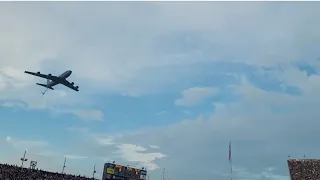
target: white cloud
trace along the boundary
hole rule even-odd
[[[84,133],[88,132],[88,128],[84,127],[79,127],[76,126],[72,127],[68,127],[67,130],[70,131],[80,132]]]
[[[140,145],[125,143],[118,140],[125,137],[137,135],[141,133],[137,133],[119,134],[112,137],[102,133],[94,133],[86,130],[84,131],[78,131],[79,128],[69,128],[69,130],[77,132],[82,134],[81,146],[85,153],[89,153],[91,157],[98,157],[98,159],[102,159],[106,161],[114,160],[122,162],[127,162],[132,165],[138,165],[139,167],[143,167],[147,168],[152,171],[157,169],[160,167],[154,162],[167,156],[160,152],[150,152],[144,147]],[[152,149],[159,149],[159,146],[151,145],[147,145]],[[106,153],[110,154],[110,156],[106,157]]]
[[[188,162],[196,161],[203,164],[203,170],[199,170],[207,177],[209,176],[208,172],[210,168],[216,169],[221,174],[226,174],[224,168],[228,169],[229,166],[227,161],[228,153],[228,143],[230,139],[233,141],[233,157],[235,166],[239,166],[238,171],[235,167],[235,178],[240,179],[248,179],[279,180],[288,179],[288,168],[286,162],[286,157],[293,154],[302,156],[305,152],[312,157],[317,157],[317,151],[313,149],[319,147],[311,141],[318,134],[317,123],[314,119],[317,119],[317,108],[320,102],[315,99],[317,92],[318,84],[305,83],[304,86],[300,86],[302,93],[301,95],[290,95],[263,90],[255,86],[246,80],[237,86],[233,86],[235,93],[242,95],[241,101],[227,103],[216,107],[214,113],[209,117],[203,116],[193,120],[187,120],[165,128],[146,130],[144,134],[124,137],[116,141],[132,142],[155,143],[160,146],[162,151],[166,153],[170,158],[161,159],[157,165],[171,170],[172,177],[184,177],[189,178],[196,177],[199,172],[195,173],[181,173],[180,170],[187,167]],[[316,82],[315,79],[320,77],[315,75],[308,77],[303,75],[304,78],[298,78],[292,83],[301,82]],[[274,112],[274,108],[280,109],[280,112]],[[209,159],[214,159],[214,161],[206,163]],[[138,150],[146,150],[140,147]],[[281,111],[284,107],[286,111]],[[176,166],[182,166],[181,169]]]
[[[3,99],[3,107],[11,107],[16,108],[33,109],[48,110],[52,113],[56,115],[63,113],[73,114],[80,119],[86,120],[103,121],[104,115],[102,111],[97,109],[73,108],[70,107],[70,104],[77,102],[82,105],[83,97],[77,100],[73,100],[77,98],[72,95],[67,94],[65,91],[60,90],[56,90],[48,93],[43,97],[41,97],[41,93],[37,94],[34,92],[30,93],[29,95],[24,93],[23,91],[19,91],[19,93],[15,92],[9,92],[4,94],[0,94],[0,99]],[[68,107],[59,107],[63,105]]]
[[[234,167],[234,173],[236,177],[237,175],[237,179],[246,180],[255,180],[259,179],[274,180],[288,180],[289,177],[287,176],[279,175],[275,174],[271,171],[268,170],[260,172],[261,173],[256,173],[248,172],[248,170],[244,168],[240,168],[236,167],[235,169]]]
[[[95,110],[82,109],[84,110],[60,110],[57,112],[62,113],[71,113],[75,115],[81,119],[88,120],[103,121],[104,114],[99,110],[93,109]]]
[[[150,148],[157,149],[160,147],[155,145],[154,145],[150,145],[149,144]]]
[[[182,95],[183,96],[179,99],[175,100],[175,104],[177,105],[184,106],[193,106],[198,105],[203,101],[209,97],[213,96],[214,94],[218,92],[218,90],[214,88],[208,87],[193,87],[195,88],[190,88],[186,90],[185,90],[181,93]]]
[[[167,113],[167,111],[163,110],[155,114],[158,115],[162,115]]]
[[[159,159],[166,157],[167,156],[161,153],[146,153],[146,148],[133,144],[122,144],[117,146],[119,149],[117,153],[119,153],[123,159],[129,162],[137,162],[142,166],[148,169],[149,170],[154,170],[160,167],[152,161]]]
[[[141,133],[136,133],[118,134],[112,137],[102,133],[95,133],[87,131],[77,131],[84,135],[84,141],[81,143],[83,147],[83,143],[88,144],[84,148],[86,152],[90,151],[94,153],[90,155],[92,156],[99,157],[99,159],[103,159],[106,161],[114,160],[122,162],[127,162],[132,165],[135,164],[139,166],[148,168],[148,170],[154,170],[160,167],[153,161],[167,157],[163,153],[157,152],[148,152],[146,148],[140,145],[124,143],[118,140],[124,137],[140,134]],[[160,146],[150,145],[148,146],[153,149],[158,149]],[[107,151],[111,156],[105,157]],[[71,130],[75,130],[73,127]],[[93,142],[96,143],[89,144]],[[90,146],[92,148],[87,148]]]
[[[100,136],[96,136],[95,139],[99,144],[103,146],[107,146],[117,144],[114,142],[114,138],[112,137],[106,137]]]
[[[44,150],[42,150],[38,152],[37,151],[35,152],[28,152],[28,154],[36,155],[39,156],[52,157],[56,157],[60,156],[60,153],[46,149]]]
[[[4,78],[0,76],[0,90],[1,90],[5,89],[7,85],[5,79]]]
[[[275,168],[273,167],[268,167],[264,169],[266,170],[264,171],[271,172],[275,170]]]
[[[57,3],[50,5],[37,4],[33,6],[23,6],[5,3],[1,8],[2,15],[0,21],[3,26],[0,56],[0,99],[18,100],[26,103],[31,108],[51,109],[64,104],[75,106],[81,104],[92,104],[90,96],[95,93],[116,92],[132,95],[136,95],[162,91],[183,79],[194,76],[198,76],[194,69],[194,65],[206,61],[212,61],[230,59],[237,61],[242,60],[248,63],[263,65],[295,60],[310,52],[320,37],[317,33],[320,27],[313,23],[317,18],[317,6],[307,5],[302,7],[291,4],[274,9],[275,5],[268,3],[235,3],[215,2],[195,3],[151,3],[131,5],[121,5],[121,10],[114,11],[114,5],[103,6],[91,4],[89,9],[83,3],[73,6]],[[30,70],[58,74],[69,68],[75,73],[69,78],[81,86],[81,95],[73,93],[63,94],[52,91],[40,99],[42,88],[35,85],[35,81],[43,80],[23,74],[24,70]],[[98,121],[104,117],[97,110],[84,112],[80,109],[74,113],[81,118],[92,117]],[[202,97],[194,97],[190,99],[181,99],[176,101],[177,104],[192,104],[200,101]],[[87,13],[94,12],[94,21],[88,16],[79,22],[74,14],[83,14],[84,9]],[[178,43],[182,41],[193,48],[185,49]],[[173,39],[178,34],[182,34],[182,39]],[[199,44],[209,44],[210,49]],[[55,29],[54,37],[50,32]],[[140,13],[149,15],[142,17]],[[288,13],[290,8],[294,13]],[[137,7],[141,7],[138,14]],[[246,46],[239,42],[246,44],[251,47]]]
[[[75,155],[65,155],[63,156],[69,159],[86,159],[89,157]]]
[[[48,146],[49,144],[49,143],[45,141],[29,140],[24,140],[16,138],[9,136],[8,136],[4,139],[6,139],[6,142],[12,145],[17,148],[26,149],[42,148]]]
[[[271,64],[298,59],[312,49],[311,47],[317,43],[320,37],[317,33],[320,27],[313,23],[305,23],[317,20],[317,6],[307,5],[303,7],[291,4],[277,6],[271,3],[241,3],[211,2],[201,3],[194,2],[190,3],[141,3],[133,5],[124,4],[120,6],[109,5],[105,6],[90,4],[90,8],[86,5],[79,3],[76,7],[59,3],[52,5],[39,4],[22,8],[18,5],[10,4],[4,4],[1,9],[3,16],[0,20],[3,26],[2,32],[3,40],[1,44],[1,65],[12,72],[22,72],[26,69],[58,73],[70,67],[74,72],[72,77],[86,89],[103,92],[107,90],[131,94],[139,94],[162,89],[169,83],[168,79],[175,78],[176,82],[187,77],[190,71],[183,72],[175,71],[164,73],[168,68],[186,65],[192,66],[201,61],[212,61],[230,58],[234,61],[245,61],[252,64]],[[172,34],[184,34],[182,42],[196,45],[189,49],[185,49],[179,44],[181,40],[173,41]],[[79,22],[74,14],[83,14],[84,9],[88,13],[95,12],[94,18],[88,16]],[[213,48],[203,47],[199,44],[199,41]],[[50,31],[55,28],[54,37]],[[149,14],[143,17],[139,14]],[[179,13],[175,10],[179,8]]]

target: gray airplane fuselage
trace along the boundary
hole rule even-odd
[[[58,84],[60,84],[63,80],[67,80],[65,79],[67,78],[73,73],[71,72],[73,71],[69,70],[67,71],[66,71],[59,76],[58,75],[59,80],[57,81],[49,81],[47,84],[48,87],[52,87]]]

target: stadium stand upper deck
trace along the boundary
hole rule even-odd
[[[93,178],[89,178],[81,176],[77,176],[73,175],[65,174],[50,172],[41,170],[26,168],[22,168],[18,166],[4,164],[0,164],[0,179],[3,180],[53,180],[93,180]]]
[[[320,180],[320,159],[290,159],[286,162],[288,162],[288,164],[291,180]]]

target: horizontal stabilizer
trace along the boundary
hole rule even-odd
[[[37,85],[45,87],[49,89],[54,90],[52,87],[48,87],[48,86],[44,84],[36,83]]]

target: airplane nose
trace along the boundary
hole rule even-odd
[[[69,72],[70,76],[72,73],[72,71],[70,69]]]

